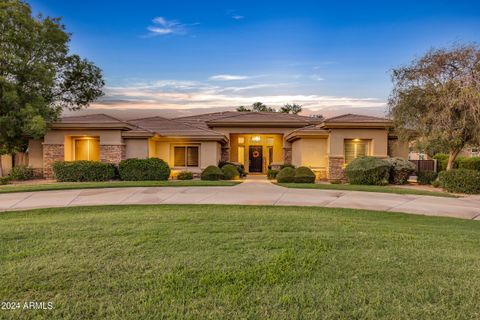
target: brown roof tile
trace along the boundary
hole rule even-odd
[[[199,127],[183,122],[165,118],[157,116],[158,117],[152,117],[139,119],[129,120],[129,122],[137,126],[164,136],[223,136],[223,134],[215,131]]]
[[[378,117],[370,116],[355,114],[346,114],[342,115],[326,119],[325,119],[324,123],[334,123],[339,122],[343,123],[347,122],[360,123],[365,122],[369,123],[376,122],[390,122],[390,120],[386,118],[382,118]]]

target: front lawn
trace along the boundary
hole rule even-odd
[[[15,184],[0,186],[0,193],[25,192],[38,191],[57,190],[80,189],[107,188],[132,187],[183,187],[206,186],[233,186],[242,182],[238,181],[216,181],[194,180],[170,180],[168,181],[118,181],[96,182],[62,182],[38,184]]]
[[[53,302],[54,310],[0,310],[0,318],[91,319],[167,319],[178,318],[201,319],[292,319],[479,319],[480,313],[480,221],[475,221],[345,209],[302,207],[158,205],[154,206],[117,206],[44,209],[29,211],[0,213],[0,301],[38,301]]]
[[[359,191],[370,192],[390,193],[401,194],[424,195],[428,196],[451,197],[459,197],[456,195],[445,192],[439,191],[431,191],[419,189],[414,189],[391,186],[360,185],[340,184],[316,183],[275,183],[275,184],[283,187],[292,188],[314,189],[335,190]]]

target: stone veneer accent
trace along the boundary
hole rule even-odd
[[[341,181],[345,181],[346,179],[345,171],[343,167],[345,162],[343,157],[329,157],[328,172],[328,178],[330,181],[337,180]]]
[[[53,173],[52,166],[54,162],[59,161],[64,161],[64,144],[43,144],[43,176],[48,179],[53,179]]]
[[[117,165],[123,160],[126,158],[126,149],[125,145],[100,145],[100,160],[101,162],[110,163]]]
[[[291,164],[292,162],[292,148],[290,147],[284,147],[283,149],[284,163],[287,164]]]
[[[230,161],[230,146],[224,146],[226,147],[222,147],[221,152],[221,160],[224,161]]]

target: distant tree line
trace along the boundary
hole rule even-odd
[[[276,112],[290,114],[299,114],[302,110],[302,105],[296,104],[295,103],[291,104],[286,104],[281,107],[278,110],[272,107],[270,107],[261,102],[256,102],[249,106],[243,106],[243,105],[236,108],[236,111],[241,112]],[[323,116],[321,115],[314,115],[311,117],[323,118]]]

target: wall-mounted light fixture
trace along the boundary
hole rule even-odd
[[[352,140],[354,142],[360,142],[361,140],[357,138]]]
[[[254,142],[260,142],[261,141],[261,137],[259,136],[253,136],[251,140]]]

